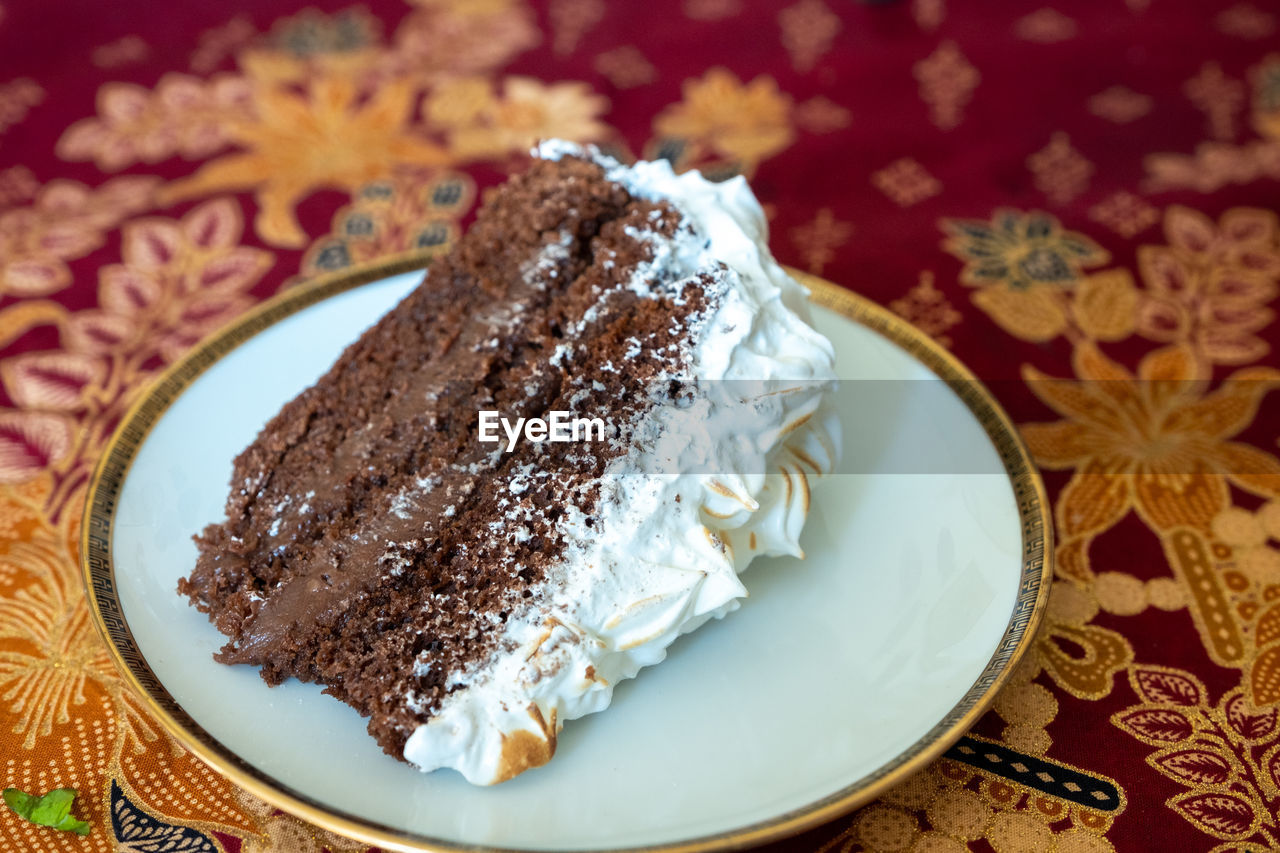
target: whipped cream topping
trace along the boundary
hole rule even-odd
[[[650,242],[653,258],[636,270],[627,287],[652,299],[658,283],[710,275],[711,309],[697,323],[681,379],[698,381],[702,387],[761,387],[747,419],[730,391],[700,395],[693,410],[662,406],[646,411],[628,452],[610,463],[601,481],[601,498],[591,527],[573,506],[559,525],[569,545],[523,611],[511,614],[504,631],[517,650],[500,652],[454,676],[459,688],[407,740],[403,757],[425,771],[452,766],[474,784],[494,784],[550,759],[562,723],[608,707],[615,684],[662,660],[675,638],[737,608],[747,593],[738,576],[757,555],[803,555],[798,541],[809,507],[809,479],[830,473],[838,461],[841,428],[825,397],[834,376],[832,345],[807,323],[806,292],[770,256],[764,214],[743,178],[713,184],[694,171],[677,176],[665,160],[624,166],[592,149],[552,140],[533,152],[543,158],[590,156],[635,197],[670,203],[685,218],[673,238],[646,231],[631,235]],[[686,441],[688,420],[696,419],[704,441]]]

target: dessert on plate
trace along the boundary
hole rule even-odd
[[[832,345],[806,323],[805,292],[768,254],[763,213],[743,179],[711,184],[695,172],[677,176],[664,161],[623,166],[590,148],[552,141],[539,147],[531,167],[492,193],[454,251],[429,265],[423,283],[347,349],[322,379],[285,405],[235,461],[225,518],[196,537],[199,561],[178,589],[228,637],[218,661],[258,666],[269,685],[294,677],[316,683],[369,718],[368,729],[384,750],[425,770],[452,766],[474,784],[496,783],[550,760],[563,722],[607,707],[616,683],[663,659],[674,638],[736,608],[747,592],[737,576],[757,555],[801,555],[798,539],[809,507],[809,479],[831,472],[838,456],[839,427],[826,401],[834,375]]]

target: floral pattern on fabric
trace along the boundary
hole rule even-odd
[[[1097,347],[1086,342],[1075,349],[1074,366],[1080,382],[1054,380],[1028,366],[1023,375],[1034,393],[1067,420],[1052,423],[1023,425],[1022,433],[1039,465],[1076,471],[1056,502],[1060,571],[1087,579],[1090,567],[1085,552],[1091,540],[1115,525],[1131,509],[1154,531],[1180,526],[1205,527],[1230,503],[1228,484],[1272,498],[1280,493],[1280,459],[1249,445],[1229,440],[1253,420],[1263,395],[1280,385],[1280,371],[1266,368],[1239,371],[1227,378],[1219,389],[1207,394],[1191,350],[1177,345],[1149,353],[1140,361],[1136,376],[1101,353]]]

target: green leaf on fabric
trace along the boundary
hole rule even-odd
[[[70,831],[82,836],[88,835],[90,831],[90,823],[75,819],[70,813],[72,804],[77,794],[73,788],[62,788],[51,791],[42,796],[35,796],[14,788],[6,788],[3,792],[4,801],[16,814],[34,824],[62,831]]]

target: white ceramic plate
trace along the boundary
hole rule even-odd
[[[343,348],[417,283],[422,274],[384,268],[344,273],[278,298],[215,337],[168,373],[132,412],[104,456],[85,511],[85,571],[94,612],[126,675],[168,729],[209,763],[258,795],[327,828],[391,848],[715,848],[766,840],[825,820],[872,797],[944,750],[977,718],[1029,640],[1043,606],[1047,574],[1043,491],[1007,418],[956,361],[911,326],[833,285],[813,279],[816,326],[836,343],[838,369],[844,381],[838,393],[846,434],[844,472],[818,484],[803,541],[808,560],[757,560],[743,578],[751,594],[741,610],[678,641],[663,664],[620,686],[608,711],[566,725],[552,763],[492,789],[473,788],[451,770],[424,775],[380,752],[354,710],[297,681],[269,689],[252,668],[219,666],[210,657],[225,639],[174,590],[197,558],[191,535],[222,516],[232,459],[281,405],[322,374]]]

